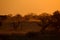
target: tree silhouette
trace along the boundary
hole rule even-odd
[[[57,19],[53,22],[55,22],[55,26],[57,30],[57,32],[60,28],[60,12],[59,11],[55,11],[53,14],[53,18]]]
[[[52,14],[54,15],[49,15],[45,13],[45,14],[40,15],[40,19],[41,21],[40,26],[42,26],[42,28],[41,32],[42,32],[48,27],[51,25],[52,27],[57,28],[55,30],[57,33],[60,28],[60,12],[58,11],[56,11]]]
[[[10,22],[11,25],[14,29],[15,30],[19,27],[21,27],[20,24],[22,20],[22,16],[19,14],[16,15],[11,18],[11,24]]]
[[[40,15],[40,21],[41,19],[40,26],[42,26],[42,28],[41,32],[43,33],[47,27],[51,26],[50,25],[56,28],[58,28],[54,26],[56,26],[56,19],[52,17],[54,16],[52,15],[50,15],[46,13],[44,13]]]

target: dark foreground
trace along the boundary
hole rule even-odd
[[[34,33],[27,33],[26,35],[16,34],[6,35],[8,34],[2,35],[0,35],[0,40],[60,40],[60,34],[46,34]]]

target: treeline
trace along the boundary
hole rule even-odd
[[[16,30],[17,27],[23,22],[23,23],[28,22],[33,22],[31,23],[35,22],[38,26],[42,28],[42,29],[39,31],[43,33],[46,32],[50,32],[48,33],[52,32],[50,33],[56,33],[60,32],[60,11],[56,11],[52,13],[54,15],[51,15],[47,13],[43,13],[39,15],[29,14],[24,16],[24,17],[19,14],[15,15],[16,16],[4,15],[0,15],[0,27],[3,27],[7,24],[14,28]],[[29,27],[29,26],[28,25],[28,27]],[[21,26],[21,28],[22,28],[22,27]]]

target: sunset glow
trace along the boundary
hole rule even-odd
[[[28,14],[32,12],[32,13],[39,14],[43,12],[45,12],[50,13],[50,14],[56,10],[60,10],[60,0],[0,0],[0,14],[13,14],[14,15],[18,13],[22,15],[24,15]]]

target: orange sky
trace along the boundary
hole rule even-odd
[[[56,10],[60,10],[60,0],[0,0],[0,14],[10,14],[10,13],[14,15],[18,13],[22,14],[23,15],[28,14],[32,12],[36,14],[39,14],[43,12],[51,13]]]

